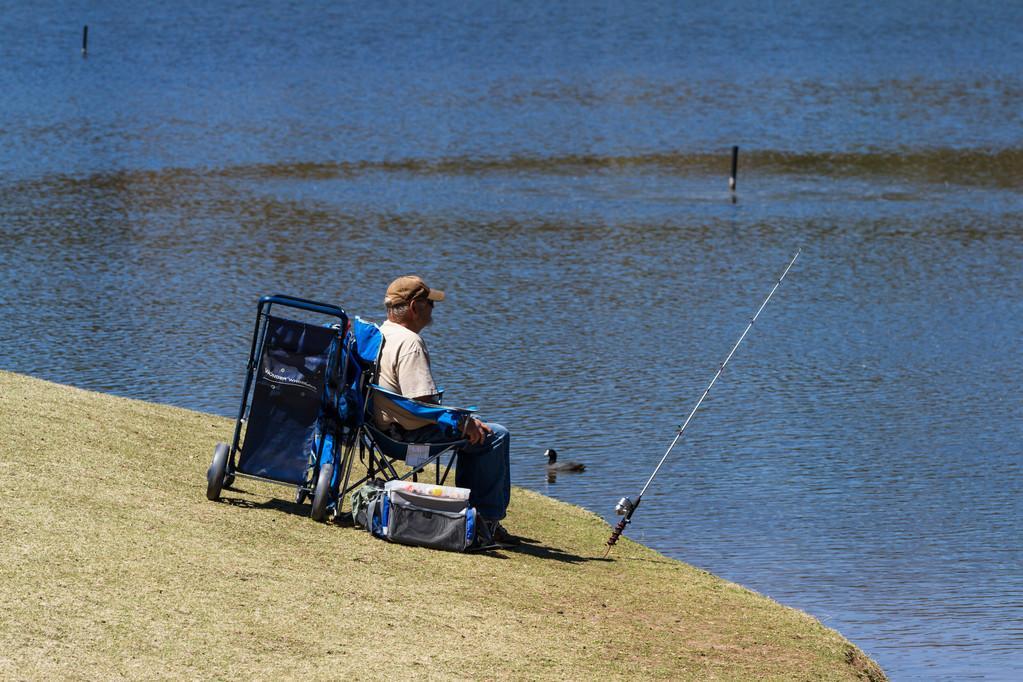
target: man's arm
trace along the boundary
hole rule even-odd
[[[401,382],[402,393],[408,397],[407,391],[415,392],[430,391],[412,399],[431,404],[439,404],[439,395],[436,391],[436,386],[432,376],[430,358],[424,344],[417,344],[399,355],[398,360],[397,374]],[[492,431],[489,426],[474,416],[468,416],[462,426],[462,433],[471,444],[476,445],[482,443]]]
[[[462,427],[463,435],[469,440],[470,444],[475,445],[482,443],[488,435],[492,433],[492,429],[485,423],[476,417],[469,415],[466,419]]]

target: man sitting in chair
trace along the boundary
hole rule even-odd
[[[434,303],[444,300],[444,292],[429,288],[421,278],[409,275],[396,278],[388,288],[384,299],[388,319],[379,327],[384,340],[380,355],[378,385],[395,393],[424,402],[439,403],[440,396],[432,375],[430,357],[425,343],[419,334],[431,322]],[[463,436],[470,443],[459,451],[455,477],[457,486],[471,489],[470,501],[484,520],[494,541],[505,544],[518,544],[521,540],[507,532],[499,522],[505,517],[510,498],[509,431],[499,424],[483,422],[471,415],[461,426]],[[402,417],[378,412],[372,416],[377,427],[405,442],[437,442],[447,439],[436,425],[423,425],[412,422],[402,423]]]

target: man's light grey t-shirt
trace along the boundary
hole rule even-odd
[[[438,392],[432,375],[429,352],[423,339],[416,333],[403,326],[387,320],[380,327],[384,340],[380,357],[380,371],[377,383],[383,388],[410,398],[424,398],[433,399]],[[407,429],[414,429],[431,422],[423,420],[410,421],[406,416],[389,414],[384,410],[376,409],[374,415],[376,423],[381,426],[396,422]]]

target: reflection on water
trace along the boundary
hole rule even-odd
[[[380,4],[354,11],[315,4],[224,7],[188,1],[139,13],[114,1],[89,13],[90,56],[80,59],[76,8],[40,9],[26,3],[2,14],[0,109],[0,367],[92,388],[233,416],[237,408],[256,299],[277,292],[341,303],[353,313],[380,318],[382,290],[397,273],[415,271],[449,292],[427,335],[449,401],[481,405],[484,416],[512,427],[515,483],[591,508],[609,520],[618,497],[635,495],[797,245],[803,254],[659,474],[628,532],[631,537],[810,612],[868,650],[895,679],[1019,678],[1023,595],[1020,352],[1023,323],[1023,147],[1018,122],[1023,86],[1018,70],[1020,8],[907,2],[891,7],[824,3],[794,11],[743,3],[631,10],[527,1],[502,7]],[[585,473],[547,480],[545,449],[586,465]],[[728,149],[741,145],[737,202],[727,195]]]

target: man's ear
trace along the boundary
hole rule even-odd
[[[422,303],[418,300],[414,300],[409,303],[409,315],[412,320],[419,321],[422,317],[421,309],[417,306]]]

